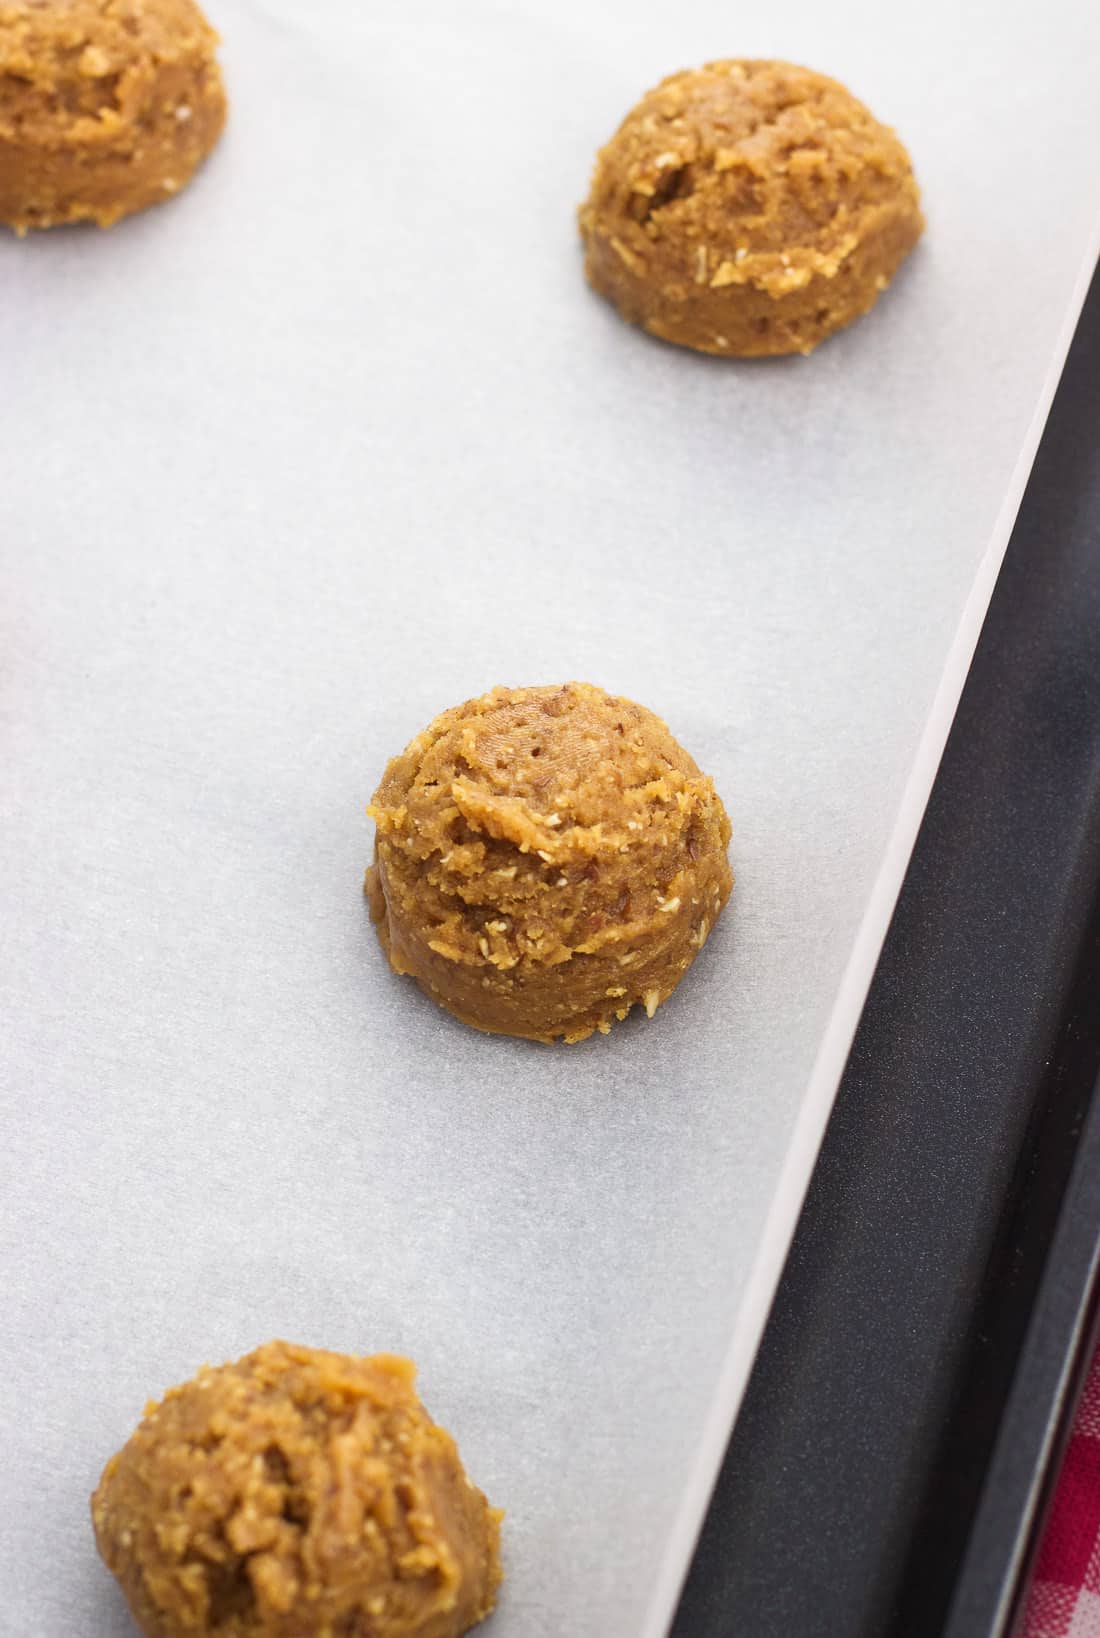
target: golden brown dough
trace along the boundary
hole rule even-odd
[[[642,1003],[649,1015],[670,995],[706,940],[733,884],[726,853],[731,828],[716,790],[657,717],[643,707],[583,683],[496,690],[441,714],[389,765],[368,811],[377,823],[376,855],[365,882],[379,936],[395,971],[411,975],[439,1004],[478,1029],[542,1040],[580,1041]]]
[[[0,220],[19,231],[90,219],[104,228],[122,217],[171,197],[184,185],[215,144],[225,121],[226,101],[214,52],[218,38],[193,0],[0,0]]]
[[[918,191],[906,150],[840,83],[809,70],[777,61],[729,60],[672,75],[641,99],[598,155],[589,196],[579,213],[588,280],[627,319],[662,339],[708,353],[733,356],[804,353],[870,308],[923,231]]]
[[[97,1543],[146,1638],[455,1638],[490,1613],[499,1581],[499,1514],[467,1479],[452,1438],[432,1421],[416,1397],[412,1363],[388,1355],[358,1358],[273,1341],[234,1364],[204,1370],[151,1406],[127,1444],[107,1465],[91,1504]]]

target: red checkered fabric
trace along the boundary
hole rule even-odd
[[[1019,1638],[1100,1638],[1100,1351],[1094,1358],[1057,1484],[1051,1514],[1047,1521]]]

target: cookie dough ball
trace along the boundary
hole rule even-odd
[[[299,1638],[324,1634],[384,1638],[456,1638],[490,1613],[499,1581],[499,1515],[466,1477],[452,1438],[432,1421],[414,1393],[412,1363],[387,1355],[361,1359],[274,1341],[231,1365],[205,1369],[150,1407],[128,1443],[108,1464],[91,1503],[97,1544],[145,1638]]]
[[[88,219],[104,227],[133,212],[171,197],[183,186],[214,145],[224,125],[226,106],[222,82],[214,54],[218,38],[193,0],[0,0],[0,220],[20,232]]]
[[[469,1025],[488,1031],[548,1041],[579,1041],[643,1004],[650,1017],[675,988],[706,940],[733,886],[726,851],[731,829],[715,787],[657,717],[643,707],[583,683],[496,690],[442,714],[389,764],[368,813],[377,821],[376,853],[366,885],[380,940],[395,971],[413,976],[429,995]]]
[[[588,280],[628,320],[667,341],[712,354],[746,356],[804,353],[871,307],[923,230],[918,191],[906,150],[840,83],[805,69],[775,61],[730,60],[675,74],[642,99],[598,156],[589,197],[579,213]]]

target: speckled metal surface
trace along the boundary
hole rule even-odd
[[[674,1628],[676,1638],[935,1633],[943,1629],[1017,1362],[1025,1359],[1011,1413],[1038,1463],[1089,1261],[1043,1269],[1100,1056],[1100,665],[1100,277],[1096,279],[1070,356],[855,1046],[753,1378],[728,1454]],[[987,1502],[969,1564],[960,1632],[988,1631],[1034,1472],[1011,1470],[1002,1445],[997,1470],[1015,1489],[994,1518]],[[1096,1231],[1097,1189],[1081,1186],[1070,1202],[1077,1249]],[[1047,1299],[1043,1336],[1026,1343],[1028,1322]],[[1081,1284],[1063,1291],[1052,1323],[1049,1288],[1060,1280]]]

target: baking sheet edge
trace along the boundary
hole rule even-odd
[[[1010,482],[958,624],[882,860],[818,1049],[750,1274],[735,1315],[732,1338],[668,1539],[661,1554],[646,1621],[638,1638],[665,1638],[675,1613],[677,1602],[734,1422],[745,1391],[848,1056],[942,756],[1044,428],[1100,254],[1100,200],[1097,223],[1074,284],[1053,354]]]

